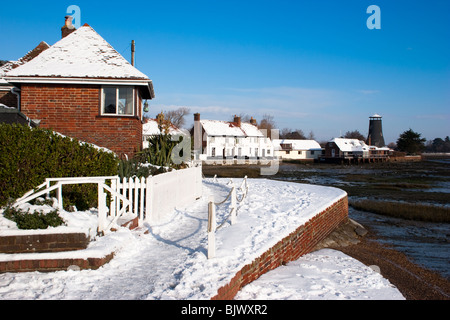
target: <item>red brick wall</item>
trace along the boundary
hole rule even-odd
[[[86,249],[89,242],[89,239],[87,235],[83,233],[65,233],[61,234],[45,234],[23,235],[0,236],[0,253],[14,253],[47,252],[51,252],[68,251]]]
[[[138,117],[100,116],[100,86],[90,85],[70,85],[24,84],[21,88],[21,109],[23,113],[33,120],[41,120],[40,127],[49,128],[64,135],[76,138],[81,141],[92,143],[109,149],[121,156],[126,153],[129,157],[133,157],[134,153],[142,148],[142,123]]]
[[[251,263],[243,267],[231,280],[228,284],[219,289],[217,295],[212,298],[212,300],[232,300],[241,288],[255,280],[265,273],[278,267],[290,261],[294,261],[303,255],[311,252],[317,244],[327,237],[335,228],[348,219],[348,197],[344,198],[335,203],[303,225],[299,227],[293,232],[282,240]]]

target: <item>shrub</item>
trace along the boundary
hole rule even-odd
[[[19,209],[17,209],[11,206],[7,206],[3,213],[4,217],[10,220],[14,221],[19,229],[24,229],[28,230],[33,229],[46,229],[49,227],[56,227],[60,226],[64,224],[64,220],[58,215],[58,211],[54,210],[48,213],[39,212],[37,211],[30,213],[29,210],[25,212]]]
[[[98,176],[108,176],[117,174],[118,158],[112,153],[100,150],[91,145],[57,134],[50,130],[38,128],[33,129],[24,125],[10,124],[0,124],[0,207],[5,205],[9,199],[15,199],[44,182],[46,178]],[[63,187],[64,202],[65,206],[75,205],[81,211],[97,205],[97,185],[68,185]]]

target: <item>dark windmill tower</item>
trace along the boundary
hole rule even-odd
[[[384,147],[385,143],[382,130],[382,123],[381,116],[377,114],[374,115],[368,118],[370,119],[369,126],[369,130],[368,137],[366,143],[369,145],[380,147]]]

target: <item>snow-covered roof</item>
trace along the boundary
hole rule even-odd
[[[26,76],[47,77],[112,78],[145,79],[150,79],[145,75],[134,67],[125,59],[90,26],[84,25],[69,35],[62,39],[31,61],[9,72],[7,76],[14,77]]]
[[[62,79],[78,79],[77,81],[87,83],[85,79],[103,79],[129,81],[134,81],[135,85],[144,85],[148,85],[150,96],[154,98],[153,87],[151,81],[148,77],[133,66],[91,27],[86,24],[59,41],[32,60],[8,72],[4,79],[13,83],[30,81],[31,78],[48,81]],[[140,80],[140,84],[135,82]]]
[[[0,67],[0,77],[2,77],[12,70],[30,61],[35,58],[50,47],[45,41],[42,41],[41,43],[32,50],[31,50],[24,56],[18,60],[16,61],[9,61]]]
[[[143,125],[143,135],[146,136],[160,135],[161,131],[159,130],[158,123],[155,119],[148,119]],[[180,129],[172,125],[171,125],[169,129],[169,134],[172,135],[185,135],[186,133]]]
[[[275,139],[274,138],[273,143],[275,150],[281,150],[281,144],[291,144],[292,146],[292,150],[320,150],[322,149],[319,143],[314,140],[307,140],[285,139]]]
[[[346,152],[360,152],[372,150],[385,151],[390,151],[391,149],[387,147],[382,147],[370,146],[368,145],[363,141],[357,139],[335,138],[332,141],[333,143],[334,141],[341,151]]]
[[[363,141],[356,139],[338,138],[334,138],[333,140],[342,152],[358,152],[367,151],[369,150],[369,146]]]
[[[224,121],[214,120],[201,120],[200,122],[204,129],[207,135],[212,136],[222,136],[245,137],[264,137],[264,134],[255,126],[249,123],[241,123],[240,128],[237,123]]]

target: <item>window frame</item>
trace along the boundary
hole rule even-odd
[[[100,95],[100,116],[122,117],[133,117],[137,116],[136,113],[136,88],[133,86],[124,86],[104,85],[106,86],[101,86]],[[130,114],[119,114],[119,107],[118,109],[120,95],[118,90],[122,88],[123,89],[127,88],[132,90],[132,113]],[[105,109],[104,88],[111,88],[115,89],[116,93],[116,112],[114,113],[107,113],[106,114]]]

